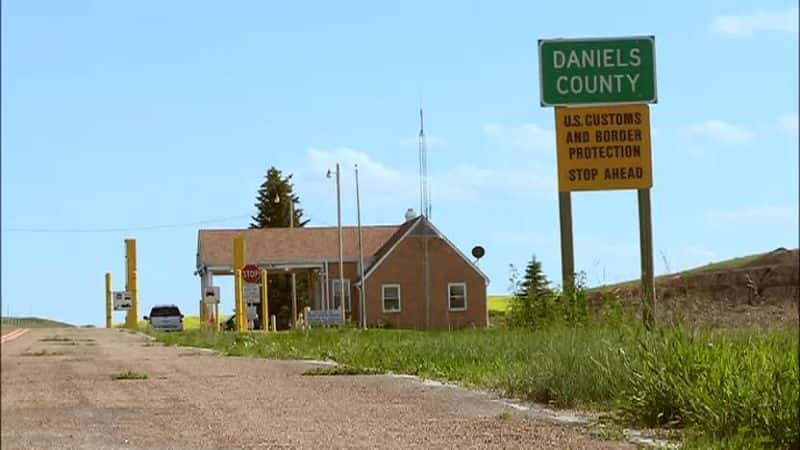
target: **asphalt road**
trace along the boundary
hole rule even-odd
[[[387,376],[303,376],[313,363],[216,356],[203,350],[155,345],[147,336],[116,329],[35,329],[2,345],[2,449],[42,449],[217,448],[630,448],[626,445],[592,437],[574,427],[558,425],[511,408],[484,394],[422,383],[417,380]],[[146,380],[114,380],[111,375],[129,370],[149,375]],[[512,411],[511,418],[503,416],[502,411]]]

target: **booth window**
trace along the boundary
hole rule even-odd
[[[401,312],[401,305],[400,284],[384,284],[382,287],[382,304],[383,312]]]
[[[462,311],[466,310],[467,302],[466,283],[461,282],[459,283],[448,283],[448,289],[449,311]]]

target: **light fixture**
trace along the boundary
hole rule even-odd
[[[329,169],[328,168],[326,175],[326,177],[330,179],[332,176],[333,175],[331,170]]]

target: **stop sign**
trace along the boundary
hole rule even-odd
[[[243,267],[242,272],[242,277],[245,282],[252,283],[259,283],[261,280],[261,270],[255,265],[250,264]]]

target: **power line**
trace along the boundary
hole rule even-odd
[[[93,233],[122,232],[143,231],[189,227],[213,223],[223,222],[237,219],[250,218],[250,215],[240,215],[221,218],[208,219],[189,223],[150,225],[126,227],[104,228],[93,228],[95,229],[82,228],[3,228],[3,232],[49,233]]]

